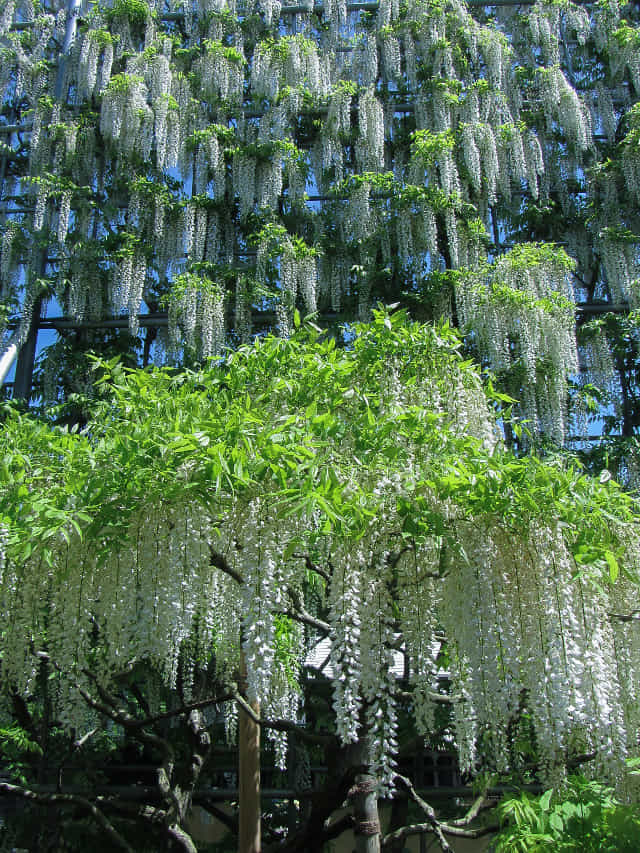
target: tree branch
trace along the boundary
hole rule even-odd
[[[324,579],[328,584],[331,580],[331,577],[329,573],[313,562],[308,554],[295,553],[291,555],[295,558],[304,560],[306,568],[310,571],[314,572]]]
[[[429,699],[434,702],[444,704],[453,704],[457,701],[457,697],[453,695],[442,694],[431,691],[428,694]],[[396,695],[400,698],[406,700],[411,701],[414,699],[414,695],[409,691],[398,691]]]
[[[453,853],[452,849],[444,836],[443,831],[432,806],[422,799],[416,791],[411,781],[406,777],[396,773],[395,779],[399,780],[405,787],[409,795],[427,816],[429,823],[421,826],[426,826],[427,828],[420,831],[429,831],[435,835],[439,843],[443,853]],[[403,833],[392,840],[399,840],[404,837],[409,827],[405,827],[390,835],[394,835],[398,832]],[[383,840],[383,846],[387,846],[387,835]]]
[[[397,566],[400,560],[408,551],[412,550],[412,546],[406,545],[393,555],[389,554],[387,558],[387,563],[390,568],[395,569]]]
[[[75,679],[63,670],[57,662],[50,658],[49,654],[43,651],[39,651],[34,654],[41,660],[50,662],[57,672],[68,678],[87,704],[95,710],[126,728],[136,727],[137,720],[119,707],[117,701],[98,683],[96,677],[87,670],[83,671],[94,683],[101,697],[102,701],[96,699]]]
[[[567,766],[572,769],[579,767],[583,764],[594,760],[597,756],[597,750],[589,753],[585,753],[573,756],[567,759]]]
[[[129,731],[137,740],[158,750],[161,756],[161,762],[157,769],[157,786],[162,798],[170,805],[168,814],[180,814],[180,808],[175,792],[171,786],[175,757],[173,748],[170,742],[153,732],[148,731],[140,725],[138,720],[120,707],[118,701],[98,681],[95,675],[86,669],[82,672],[93,682],[102,701],[97,700],[76,680],[64,672],[57,662],[53,661],[46,652],[37,652],[36,656],[42,660],[50,662],[55,669],[69,679],[89,706]]]
[[[217,552],[210,545],[210,565],[218,569],[232,578],[240,585],[244,585],[244,579],[241,574],[231,567],[225,557],[221,554]]]
[[[352,816],[348,815],[332,823],[332,817],[344,804],[355,779],[354,767],[350,767],[343,775],[335,768],[335,774],[330,774],[327,788],[299,794],[311,800],[311,812],[308,816],[304,826],[297,831],[289,834],[278,842],[265,848],[265,853],[309,853],[310,849],[317,852],[324,841],[336,837],[352,824]]]
[[[186,853],[198,853],[197,848],[194,843],[189,834],[176,824],[175,824],[167,827],[166,831],[169,836],[174,842],[177,845]]]
[[[239,693],[235,693],[233,697],[239,706],[254,723],[258,724],[262,727],[279,731],[295,733],[301,739],[313,744],[324,745],[329,745],[336,742],[336,738],[332,735],[323,735],[311,732],[300,726],[292,722],[284,720],[273,720],[260,717]]]
[[[344,832],[354,828],[354,819],[353,815],[349,813],[331,822],[328,819],[323,826],[323,841],[329,841],[336,838]]]
[[[57,807],[75,807],[89,813],[117,846],[128,853],[135,853],[134,849],[130,846],[96,805],[86,798],[74,794],[54,793],[41,793],[25,788],[7,783],[0,783],[0,794],[19,797],[35,802],[41,805]]]
[[[636,609],[627,614],[622,614],[608,613],[610,619],[615,619],[622,622],[635,622],[640,621],[640,609]]]
[[[290,588],[287,591],[295,609],[291,610],[283,611],[283,614],[295,620],[314,628],[327,636],[331,633],[331,626],[326,622],[315,617],[305,609],[300,593]]]
[[[384,849],[391,847],[396,842],[403,840],[412,835],[434,833],[433,823],[422,823],[407,825],[385,835],[381,840],[381,848]]]
[[[321,620],[318,620],[306,611],[292,610],[283,610],[278,612],[278,615],[287,616],[293,620],[309,626],[317,630],[326,636],[330,635],[330,626]]]
[[[160,825],[163,830],[166,824],[167,810],[146,803],[143,805],[136,804],[123,800],[121,795],[117,796],[109,795],[98,795],[95,800],[102,808],[116,812],[121,816],[134,820],[138,819],[142,819],[156,826]]]
[[[393,843],[404,839],[412,835],[421,834],[435,834],[434,824],[430,823],[413,824],[402,827],[384,836],[381,842],[382,849],[390,847]],[[473,830],[467,830],[443,823],[438,825],[442,835],[449,835],[469,839],[476,839],[497,831],[499,828],[499,824],[489,825]],[[445,840],[447,847],[440,847],[443,851],[452,849]]]
[[[447,827],[461,827],[468,826],[483,810],[494,807],[493,805],[487,798],[485,791],[476,799],[467,812],[462,818],[452,820],[447,823]]]
[[[450,836],[471,839],[475,839],[496,831],[500,828],[497,824],[484,826],[473,829],[465,829],[484,809],[493,807],[486,797],[486,792],[476,799],[465,815],[461,818],[446,822],[439,821],[432,806],[419,796],[410,780],[399,774],[394,777],[403,784],[409,795],[419,806],[427,816],[429,822],[408,825],[384,836],[381,843],[383,848],[391,846],[394,842],[399,841],[411,835],[427,833],[435,834],[443,853],[452,853],[452,849],[444,836]]]
[[[133,681],[128,684],[128,688],[131,692],[145,715],[148,718],[152,716],[150,707],[139,686]]]
[[[27,731],[35,742],[39,743],[39,733],[38,728],[32,716],[24,699],[19,693],[12,691],[11,696],[13,711],[17,721],[21,728]]]
[[[182,705],[178,708],[151,716],[141,720],[136,720],[137,725],[142,726],[150,725],[163,720],[170,719],[174,717],[188,714],[194,711],[201,710],[216,704],[221,704],[235,699],[235,694],[230,692],[214,697],[212,697],[189,704]]]
[[[500,827],[499,823],[491,824],[473,829],[466,829],[458,827],[449,823],[441,823],[440,826],[443,834],[468,839],[476,839],[498,831]]]
[[[96,676],[88,670],[83,670],[84,674],[93,682],[102,702],[98,702],[77,682],[73,682],[87,703],[129,731],[133,733],[136,738],[159,750],[166,760],[170,762],[173,758],[173,750],[169,742],[155,733],[146,731],[144,727],[145,723],[136,718],[120,707],[117,699],[103,686],[99,682]]]
[[[81,749],[90,738],[98,732],[98,728],[94,728],[87,732],[81,737],[77,739],[73,742],[73,749]]]

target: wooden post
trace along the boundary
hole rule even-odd
[[[260,795],[260,726],[240,707],[239,712],[238,752],[239,756],[238,785],[239,789],[239,820],[238,853],[261,853],[261,818]],[[246,698],[246,668],[243,654],[241,661],[241,691]],[[258,702],[250,702],[251,707],[258,716],[261,709]]]

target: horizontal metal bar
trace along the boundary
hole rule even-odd
[[[52,329],[56,330],[77,329],[98,329],[127,328],[129,324],[128,314],[117,317],[106,318],[99,320],[92,320],[78,321],[64,316],[48,318],[43,316],[38,325],[39,330]],[[168,316],[166,312],[138,314],[138,326],[143,327],[159,328],[168,326]]]
[[[92,320],[80,321],[65,317],[42,318],[38,325],[38,330],[53,330],[57,331],[91,329],[95,330],[104,329],[126,329],[129,325],[129,318],[127,314],[117,317],[106,318],[99,320]],[[137,318],[139,328],[164,328],[168,326],[168,316],[166,312],[156,312],[158,313],[139,314]],[[272,311],[256,312],[253,317],[254,323],[276,323],[276,314]]]
[[[617,438],[621,438],[622,436],[618,434],[613,435],[590,435],[584,436],[576,435],[566,436],[564,441],[572,443],[577,443],[581,442],[589,444],[593,444],[601,442],[605,442],[609,439]]]
[[[260,118],[269,112],[269,110],[259,109],[252,109],[250,104],[245,107],[229,109],[226,113],[231,117]],[[394,103],[392,99],[386,102],[383,101],[383,106],[392,106],[395,113],[410,113],[415,111],[415,104],[411,101],[401,101]],[[0,124],[0,135],[9,135],[16,133],[28,132],[32,130],[32,123],[28,122],[23,125],[4,125]],[[328,113],[329,105],[307,109],[301,110],[300,114],[312,115]],[[597,142],[607,142],[609,138],[604,134],[593,134],[592,139]],[[352,105],[352,110],[355,112],[358,108],[357,103]],[[623,106],[622,102],[617,104],[617,106]]]
[[[466,5],[472,7],[514,7],[535,5],[538,0],[489,0],[467,0]],[[318,3],[311,4],[283,5],[280,10],[280,16],[295,14],[313,13],[320,14],[324,12],[324,4]],[[347,13],[360,11],[375,12],[379,7],[379,2],[363,2],[361,3],[347,3]],[[159,17],[163,21],[169,22],[182,20],[185,16],[184,12],[177,11],[163,14]],[[10,29],[14,31],[24,31],[34,26],[35,21],[29,21],[17,22],[11,25]],[[596,0],[574,0],[576,5],[587,6],[595,5]],[[243,15],[240,9],[237,14]]]
[[[280,16],[295,14],[308,13],[321,14],[324,10],[324,4],[316,3],[308,3],[310,4],[283,5],[280,10]],[[377,11],[379,7],[379,2],[364,2],[360,3],[347,3],[347,12],[366,11]],[[169,22],[183,20],[185,16],[184,11],[177,11],[175,12],[165,13],[160,16],[161,20]],[[240,7],[237,14],[241,15],[244,13]],[[499,1],[504,3],[504,0]]]
[[[628,313],[631,309],[628,303],[623,302],[621,303],[581,303],[576,306],[577,313],[580,315],[601,315],[609,313],[618,314]]]
[[[90,320],[80,321],[64,316],[44,317],[39,321],[38,328],[42,330],[50,329],[57,330],[78,329],[127,328],[129,324],[128,314],[122,316],[106,318],[99,320]],[[575,306],[577,315],[601,315],[607,313],[620,314],[627,313],[630,309],[627,303],[580,303]],[[168,312],[155,312],[153,313],[139,314],[137,318],[139,327],[163,328],[168,325]],[[254,311],[254,319],[263,322],[274,322],[277,316],[271,311]],[[338,319],[336,314],[331,313],[323,315],[329,320]]]
[[[0,134],[8,135],[8,134],[24,132],[30,131],[32,128],[32,122],[28,122],[23,124],[18,124],[8,125],[0,124]]]

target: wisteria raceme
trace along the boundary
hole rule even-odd
[[[69,224],[69,219],[71,208],[71,194],[67,192],[62,195],[59,206],[56,238],[59,243],[64,243],[67,235]]]
[[[360,97],[358,114],[359,118],[360,138],[358,147],[362,171],[382,169],[384,163],[384,114],[380,103],[370,88]]]
[[[4,524],[0,526],[0,584],[2,584],[4,580],[4,573],[6,562],[6,553],[8,541],[8,529]]]
[[[460,574],[453,572],[447,584],[442,613],[445,627],[460,619],[457,632],[458,667],[456,671],[463,703],[471,703],[475,728],[491,735],[492,757],[498,766],[507,759],[504,750],[506,730],[522,699],[523,687],[534,714],[537,742],[549,771],[564,760],[561,746],[577,736],[597,750],[608,775],[621,776],[622,767],[614,756],[624,754],[628,740],[624,711],[619,704],[616,667],[611,626],[591,594],[581,589],[577,597],[569,579],[572,567],[558,534],[541,528],[524,550],[527,560],[515,567],[509,533],[497,538],[494,531],[485,531],[481,539],[469,528],[469,550]],[[470,611],[467,590],[474,589],[474,603]],[[594,729],[589,720],[602,720],[602,729]],[[550,538],[555,542],[554,551],[547,548]]]
[[[393,34],[385,31],[382,41],[382,64],[385,76],[390,80],[396,80],[400,79],[401,73],[401,56],[399,43]]]
[[[359,713],[362,701],[360,690],[362,663],[360,655],[360,635],[362,618],[361,607],[362,568],[360,558],[362,550],[358,549],[355,560],[342,550],[338,554],[340,560],[336,562],[337,571],[331,586],[330,613],[332,628],[332,656],[334,671],[333,708],[336,715],[336,728],[339,736],[343,742],[355,742],[358,736],[359,720]]]
[[[202,331],[202,339],[201,350],[203,358],[219,355],[223,349],[225,329],[224,314],[224,297],[221,290],[204,292],[202,298],[200,326]]]
[[[15,278],[17,271],[13,262],[14,246],[14,242],[18,233],[18,227],[16,223],[10,223],[3,234],[0,243],[0,296],[3,300],[11,298]]]
[[[533,415],[541,428],[562,441],[566,427],[567,413],[564,404],[567,377],[577,372],[578,362],[572,315],[569,310],[571,292],[565,255],[538,255],[539,249],[533,247],[527,264],[522,264],[524,248],[505,255],[495,263],[485,284],[471,278],[459,292],[459,303],[463,321],[469,323],[482,338],[490,361],[497,370],[507,370],[516,358],[532,379],[524,393],[539,394],[525,399],[525,409]],[[545,384],[537,384],[534,378],[542,363],[546,365],[547,375]],[[547,307],[545,299],[554,294],[562,299],[555,308]]]
[[[599,242],[601,253],[601,258],[606,271],[607,279],[613,298],[619,301],[630,301],[634,306],[638,297],[632,285],[638,275],[640,264],[634,246],[625,240],[616,239],[615,235],[606,231],[601,233]]]
[[[480,192],[481,184],[481,165],[480,154],[474,136],[474,129],[471,125],[467,124],[462,127],[463,150],[465,162],[468,170],[473,188],[476,192]]]
[[[41,231],[44,226],[48,196],[46,185],[41,184],[38,187],[36,195],[33,223],[34,232]]]

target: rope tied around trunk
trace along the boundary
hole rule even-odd
[[[354,830],[355,835],[373,836],[381,833],[381,828],[378,819],[373,819],[371,820],[361,820],[356,823]]]
[[[365,777],[357,782],[350,788],[348,796],[351,797],[373,793],[377,790],[377,780],[373,777]]]

